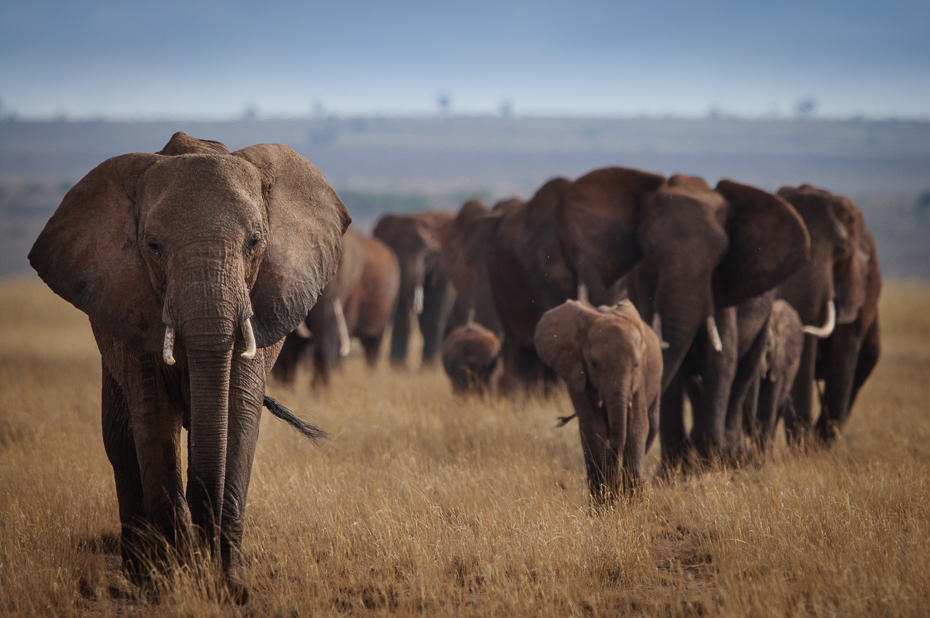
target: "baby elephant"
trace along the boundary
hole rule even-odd
[[[442,347],[442,365],[451,381],[456,394],[495,392],[497,378],[501,370],[500,353],[500,342],[493,332],[477,323],[471,321],[452,330],[446,338]]]
[[[658,430],[659,403],[663,368],[660,340],[651,328],[644,322],[631,302],[624,300],[614,306],[593,307],[584,302],[570,300],[544,314],[536,328],[534,342],[539,357],[565,381],[578,418],[590,492],[596,505],[609,504],[620,491],[629,494],[642,480],[646,454]],[[622,471],[620,465],[621,448],[623,461]]]
[[[763,454],[769,454],[779,419],[786,414],[793,414],[790,396],[792,386],[799,369],[804,341],[804,334],[801,320],[797,312],[785,300],[776,300],[773,304],[766,329],[763,355],[760,370],[758,393],[758,400],[755,423],[749,423],[749,432],[754,438]]]

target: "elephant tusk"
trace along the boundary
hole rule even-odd
[[[256,342],[250,319],[248,319],[242,323],[242,333],[246,343],[246,349],[241,355],[242,358],[249,360],[253,359],[255,357],[257,350]]]
[[[418,285],[414,291],[414,296],[413,307],[416,314],[419,315],[423,313],[424,297],[424,291],[422,285]]]
[[[706,324],[711,343],[711,344],[716,352],[721,352],[723,348],[721,339],[713,316],[708,316]]]
[[[301,321],[297,327],[294,332],[300,337],[304,339],[312,339],[312,333],[305,323],[305,321]]]
[[[660,314],[657,312],[653,313],[652,328],[659,340],[661,349],[670,349],[670,344],[663,340],[662,333],[662,323]]]
[[[163,350],[163,360],[168,365],[174,365],[176,361],[173,355],[173,351],[175,336],[175,332],[173,328],[169,326],[166,326]]]
[[[583,283],[578,284],[578,301],[586,306],[591,306],[589,298],[587,286]]]
[[[474,323],[475,313],[476,312],[474,307],[473,306],[469,308],[469,310],[466,323],[467,325],[471,325]]]
[[[349,354],[351,347],[351,340],[349,335],[341,301],[337,298],[332,302],[340,340],[340,347],[339,351],[340,357],[344,357]]]
[[[804,326],[802,329],[804,333],[813,335],[819,338],[828,338],[832,333],[836,324],[836,312],[834,300],[831,300],[828,306],[828,314],[827,321],[822,327]]]

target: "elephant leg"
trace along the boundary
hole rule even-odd
[[[441,347],[448,319],[455,300],[455,290],[446,279],[437,275],[430,284],[424,286],[423,312],[419,317],[419,324],[423,339],[422,365],[435,365],[440,356]]]
[[[662,470],[663,475],[670,476],[684,460],[689,444],[684,421],[684,379],[681,369],[674,376],[667,389],[661,396],[659,418],[659,433],[661,450]]]
[[[246,603],[249,594],[248,585],[242,567],[241,551],[246,501],[258,434],[265,389],[265,361],[262,353],[251,360],[238,359],[238,354],[242,350],[237,351],[230,378],[231,393],[227,445],[227,453],[220,544],[221,561],[230,594],[235,602]]]
[[[826,366],[822,410],[816,426],[817,437],[825,443],[830,443],[835,439],[839,430],[845,423],[848,418],[853,384],[860,352],[862,340],[856,328],[857,323],[838,325],[832,336],[829,361]]]
[[[184,416],[180,400],[180,387],[175,381],[177,376],[163,364],[160,353],[149,353],[136,356],[126,354],[126,359],[135,365],[129,373],[131,377],[126,394],[129,406],[135,450],[142,482],[145,517],[148,527],[147,533],[155,533],[161,536],[174,548],[185,548],[191,537],[191,514],[185,497],[182,477],[180,451],[181,430]],[[165,558],[158,554],[157,560]]]
[[[765,333],[768,326],[764,325],[747,351],[738,361],[735,376],[732,383],[730,396],[728,401],[725,425],[725,449],[735,461],[741,461],[746,457],[743,428],[746,424],[747,415],[755,418],[755,412],[758,377],[761,367],[765,344]]]
[[[311,341],[294,334],[289,334],[285,339],[279,356],[274,366],[273,372],[276,378],[285,384],[289,385],[293,385],[296,376],[296,372],[299,361]]]
[[[331,310],[332,302],[324,294],[309,312],[307,319],[308,326],[313,335],[313,360],[314,372],[312,384],[314,387],[325,386],[329,384],[330,373],[333,362],[332,353],[335,325],[335,319]]]
[[[691,438],[699,456],[706,460],[724,453],[726,445],[726,425],[728,405],[737,368],[737,359],[738,337],[735,307],[716,311],[715,317],[723,350],[718,352],[710,345],[706,346],[700,394],[694,407],[694,423],[691,433]]]
[[[778,382],[762,378],[759,383],[758,391],[757,420],[755,427],[755,435],[760,452],[764,456],[769,454],[774,437],[778,419],[778,395],[783,391]]]
[[[364,351],[364,355],[366,363],[369,368],[373,368],[377,365],[383,336],[383,334],[379,334],[375,336],[360,336],[359,338]]]
[[[142,482],[131,428],[128,404],[118,384],[104,364],[102,371],[102,425],[105,450],[114,472],[121,527],[121,551],[123,572],[136,585],[142,584],[146,570],[145,563],[148,552],[144,547],[146,525]]]
[[[859,391],[874,369],[879,359],[881,350],[880,333],[880,328],[877,318],[867,332],[860,348],[859,358],[856,367],[849,404],[849,410],[851,411],[857,397]]]
[[[610,449],[609,432],[606,413],[603,407],[595,404],[592,400],[597,397],[589,388],[584,391],[569,389],[570,397],[577,415],[590,495],[595,506],[604,506],[614,497],[613,485],[617,476],[618,456],[616,449]]]
[[[798,371],[792,387],[791,393],[792,407],[787,410],[784,418],[786,435],[789,444],[796,447],[808,443],[813,429],[813,392],[818,339],[813,335],[805,334],[803,347]]]

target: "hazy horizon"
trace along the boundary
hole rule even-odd
[[[678,0],[626,5],[595,0],[573,2],[479,1],[460,6],[416,0],[386,4],[368,1],[331,3],[270,0],[264,3],[168,0],[154,5],[103,0],[72,4],[61,0],[16,0],[0,6],[0,116],[33,119],[53,118],[134,120],[176,118],[216,119],[372,115],[480,115],[698,118],[717,115],[756,118],[817,117],[930,119],[930,3],[900,0],[886,3],[788,0],[773,6],[719,0],[699,5]]]

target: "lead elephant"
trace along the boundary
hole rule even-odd
[[[380,218],[372,234],[392,249],[397,257],[401,271],[400,286],[394,314],[390,354],[391,362],[397,366],[404,366],[407,359],[411,329],[411,315],[416,314],[423,339],[422,363],[426,365],[434,364],[438,360],[449,317],[455,301],[455,291],[444,269],[441,256],[441,236],[443,229],[455,218],[453,213],[430,211],[404,215],[388,214]]]
[[[881,349],[878,305],[881,288],[881,275],[875,243],[860,210],[850,199],[807,185],[796,188],[783,187],[778,194],[792,204],[804,220],[811,237],[811,261],[778,287],[779,295],[795,308],[804,324],[806,333],[799,372],[792,388],[793,413],[785,417],[786,428],[792,442],[806,442],[815,437],[823,442],[831,442],[847,420],[858,392],[878,362]],[[813,390],[815,378],[824,380],[821,414],[815,425],[813,415]]]
[[[627,168],[603,168],[572,181],[557,178],[546,183],[530,201],[501,215],[495,224],[487,263],[492,292],[502,320],[505,372],[528,384],[551,380],[552,374],[539,362],[532,335],[542,314],[573,296],[579,283],[587,285],[594,305],[609,303],[613,285],[640,262],[654,271],[656,284],[646,307],[639,310],[649,324],[654,314],[660,315],[665,340],[663,390],[667,388],[698,333],[703,331],[718,308],[731,307],[773,288],[807,261],[809,240],[801,218],[786,201],[754,188],[723,179],[713,190],[703,180],[679,175],[670,178]]]
[[[299,324],[334,273],[350,217],[337,195],[312,164],[283,144],[259,144],[231,153],[221,143],[197,140],[178,132],[159,154],[127,154],[106,160],[71,188],[28,254],[31,264],[51,289],[88,315],[102,359],[102,417],[104,444],[114,472],[122,531],[123,568],[134,582],[145,582],[151,555],[164,545],[151,538],[152,530],[180,549],[196,529],[214,555],[219,555],[231,597],[242,602],[249,596],[240,558],[246,500],[266,380],[284,336]],[[181,427],[189,429],[186,497],[181,476]]]
[[[541,359],[565,381],[578,419],[590,493],[595,505],[610,503],[622,491],[628,494],[643,480],[646,454],[658,431],[662,365],[662,355],[659,338],[643,321],[631,301],[625,300],[614,306],[593,307],[583,302],[570,300],[544,313],[536,328],[535,345]]]

